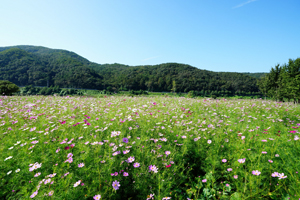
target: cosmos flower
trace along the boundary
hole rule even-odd
[[[257,175],[257,176],[261,174],[262,173],[257,170],[253,171],[252,172],[253,175]]]
[[[113,188],[116,190],[118,190],[120,186],[120,184],[116,179],[112,184]]]

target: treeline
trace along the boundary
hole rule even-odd
[[[300,96],[300,58],[294,59],[296,60],[289,59],[289,62],[280,66],[279,64],[272,68],[268,74],[259,80],[259,88],[265,96],[270,97],[279,101],[284,101],[282,100],[287,99],[289,102],[292,98],[296,103],[296,100],[299,104]]]
[[[186,93],[190,91],[194,91],[199,94],[212,93],[228,95],[239,93],[242,94],[254,94],[259,93],[259,89],[257,85],[257,78],[242,73],[224,72],[215,72],[199,69],[186,64],[172,63],[167,63],[151,66],[152,65],[140,66],[131,66],[119,64],[101,64],[93,63],[82,57],[72,52],[33,46],[16,46],[12,47],[0,47],[0,80],[8,80],[20,86],[28,85],[53,87],[57,86],[60,88],[87,88],[100,90],[119,91],[138,91],[167,92]]]

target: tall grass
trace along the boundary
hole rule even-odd
[[[120,97],[108,96],[103,98],[55,97],[31,96],[33,97],[0,97],[1,114],[0,155],[0,199],[101,199],[180,199],[300,199],[299,169],[300,144],[299,139],[300,107],[278,102],[258,100],[232,100],[190,99],[182,97]]]

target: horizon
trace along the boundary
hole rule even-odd
[[[113,0],[108,2],[92,0],[88,2],[74,1],[67,0],[63,2],[57,0],[40,2],[36,0],[28,1],[15,0],[15,1],[4,0],[0,9],[1,20],[0,24],[3,30],[0,34],[0,47],[21,45],[40,46],[52,49],[59,49],[73,52],[92,62],[100,64],[110,64],[117,63],[131,66],[154,65],[165,63],[173,63],[186,64],[204,70],[219,72],[258,73],[267,73],[277,64],[287,64],[289,59],[296,59],[300,57],[300,47],[295,45],[300,42],[297,32],[300,32],[300,22],[296,19],[300,1],[292,0],[283,2],[267,0],[239,0],[225,1],[217,0],[213,2],[203,1],[193,1],[186,3],[176,0],[172,1],[140,1],[132,0],[125,2],[118,0]]]

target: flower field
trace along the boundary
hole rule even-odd
[[[300,142],[299,138],[300,122],[300,107],[293,104],[261,100],[194,99],[170,97],[117,97],[111,96],[104,98],[37,96],[22,97],[18,96],[6,97],[0,97],[0,152],[0,199],[73,199],[132,199],[161,199],[293,199],[300,199],[300,183],[299,179],[300,163]]]

